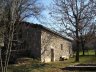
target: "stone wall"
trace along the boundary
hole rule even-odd
[[[54,34],[54,33],[49,32],[43,29],[41,33],[41,61],[44,62],[50,62],[52,60],[52,56],[51,53],[52,55],[51,51],[53,48],[54,52],[53,61],[59,61],[60,59],[60,57],[64,57],[69,58],[69,57],[72,52],[72,46],[71,42],[59,36]]]
[[[27,56],[27,53],[29,53],[29,56],[34,58],[38,58],[41,59],[42,62],[58,61],[60,60],[60,57],[64,57],[69,58],[70,54],[72,53],[71,42],[68,40],[56,34],[51,31],[50,31],[45,28],[41,26],[36,25],[38,26],[33,26],[29,24],[22,24],[18,26],[21,28],[19,29],[18,30],[18,35],[17,37],[20,43],[17,44],[15,49],[16,49],[17,52],[16,52],[18,56],[16,57],[20,56]],[[21,55],[20,54],[21,52]]]
[[[16,39],[18,38],[19,43],[16,45],[15,50],[16,48],[16,53],[17,57],[27,57],[25,56],[29,57],[36,58],[40,59],[41,55],[41,50],[40,52],[41,48],[40,50],[41,46],[41,33],[40,29],[36,28],[38,27],[31,26],[30,24],[26,25],[28,24],[20,24],[19,26],[20,30],[19,28],[17,34],[18,32],[17,36],[18,35]],[[13,50],[14,52],[14,49]]]
[[[24,32],[28,34],[23,35],[24,37],[23,41],[25,38],[25,40],[27,44],[26,45],[26,49],[28,49],[29,47],[30,54],[32,57],[37,58],[37,57],[40,58],[40,54],[41,42],[41,35],[40,30],[33,28],[31,28],[26,31],[28,32]]]

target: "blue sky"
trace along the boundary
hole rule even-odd
[[[37,19],[31,17],[27,18],[27,22],[38,24],[40,24],[55,31],[58,31],[60,27],[59,27],[58,23],[57,25],[52,22],[54,20],[50,17],[49,13],[50,11],[49,10],[50,8],[51,10],[50,5],[52,5],[52,0],[39,0],[39,2],[43,4],[45,8],[45,9],[42,13],[43,17],[44,15],[44,19],[41,17],[39,22]],[[48,8],[49,8],[49,9],[48,10]],[[40,21],[41,21],[41,22],[40,23]]]
[[[44,5],[45,8],[46,6],[46,8],[42,13],[43,16],[47,18],[48,17],[50,16],[48,14],[49,12],[47,8],[50,4],[52,0],[40,0],[38,1]],[[30,17],[26,20],[29,22],[39,23],[39,24],[41,23],[37,20],[31,17]]]
[[[58,30],[58,26],[57,28],[56,24],[54,24],[51,22],[52,20],[50,17],[49,12],[51,12],[47,9],[49,8],[50,10],[50,7],[48,7],[52,4],[52,0],[39,0],[39,2],[43,4],[45,8],[45,9],[42,13],[42,15],[45,17],[43,18],[41,17],[39,22],[37,19],[31,17],[27,18],[27,22],[38,24],[40,24],[49,28],[56,30]],[[41,22],[40,23],[40,21],[41,21]]]
[[[39,0],[40,3],[42,3],[44,5],[44,7],[46,7],[46,9],[45,9],[42,14],[44,15],[45,19],[42,18],[40,19],[41,21],[40,23],[39,21],[31,17],[30,18],[27,18],[27,22],[30,22],[30,23],[40,24],[50,29],[53,30],[59,33],[60,30],[61,29],[61,26],[59,24],[56,24],[56,23],[52,22],[53,20],[49,14],[52,7],[50,5],[52,5],[52,0]],[[48,8],[50,8],[48,9]],[[50,7],[51,7],[51,8]],[[49,9],[50,9],[50,10]],[[64,36],[65,36],[65,35]]]

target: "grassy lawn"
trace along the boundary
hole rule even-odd
[[[73,61],[76,61],[74,59],[76,58],[71,58],[68,60],[55,62],[47,63],[42,63],[38,62],[37,64],[37,62],[33,62],[29,64],[27,64],[23,65],[25,64],[20,65],[22,64],[16,65],[9,65],[9,69],[8,67],[9,72],[71,72],[69,71],[64,70],[60,69],[63,68],[67,66],[77,64],[77,63]],[[87,55],[86,53],[86,56],[80,56],[80,62],[77,62],[79,63],[83,63],[84,64],[88,63],[89,65],[89,63],[96,64],[96,57],[93,55]],[[77,72],[82,72],[80,71],[74,71]],[[91,51],[90,53],[92,53]],[[84,70],[83,72],[85,72]],[[86,72],[88,72],[87,70]],[[95,72],[96,72],[96,71],[95,70]]]
[[[95,54],[94,50],[88,50],[90,51],[85,51],[85,55],[95,55]],[[82,55],[84,53],[82,51],[78,54]]]

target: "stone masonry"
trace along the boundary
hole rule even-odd
[[[54,52],[53,61],[59,61],[61,57],[66,57],[68,60],[69,58],[72,53],[72,45],[70,40],[65,39],[62,37],[58,35],[47,30],[42,29],[41,34],[41,61],[44,62],[48,62],[52,61],[52,58],[51,53],[52,55],[51,51],[53,48]]]
[[[59,34],[41,25],[28,23],[26,22],[21,22],[17,30],[16,34],[18,34],[13,38],[19,41],[15,43],[14,44],[12,49],[12,53],[11,56],[12,54],[11,58],[12,56],[11,60],[13,59],[14,62],[16,59],[16,58],[25,57],[30,57],[41,60],[41,62],[45,62],[58,61],[61,59],[59,58],[64,58],[69,59],[70,55],[72,55],[72,47],[71,40],[67,38],[66,38]]]

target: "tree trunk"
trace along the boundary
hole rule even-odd
[[[76,49],[76,57],[75,61],[78,62],[79,62],[79,42],[77,40]]]
[[[83,48],[83,56],[85,56],[85,50]]]
[[[96,55],[96,49],[95,51],[95,57]]]
[[[79,37],[79,33],[78,20],[78,16],[77,14],[76,21],[76,57],[75,61],[78,62],[79,62],[79,50],[80,48],[79,43],[80,45]],[[77,5],[77,4],[76,3],[76,5]],[[78,10],[77,9],[77,11],[78,11]]]
[[[81,37],[81,42],[80,42],[82,47],[83,55],[84,57],[85,53],[85,46],[83,45],[85,45],[84,41],[82,37],[82,31],[81,34],[80,32],[81,36],[80,39]]]
[[[83,57],[85,54],[85,49],[84,42],[81,43],[82,45]]]

